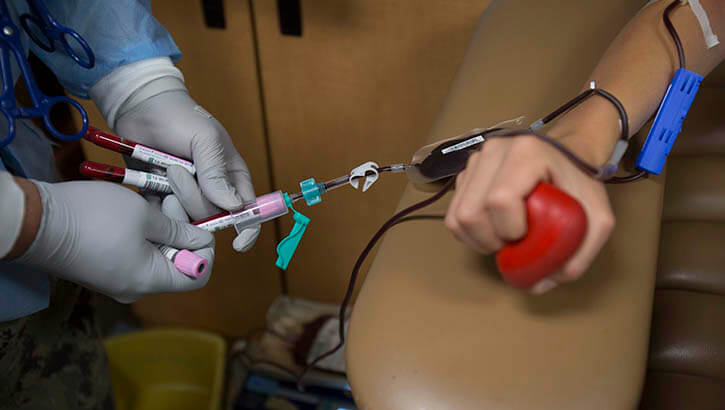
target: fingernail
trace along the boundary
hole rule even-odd
[[[530,292],[534,294],[539,295],[546,293],[558,286],[558,283],[550,279],[543,279],[537,283],[531,288]]]

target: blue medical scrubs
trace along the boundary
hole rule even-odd
[[[90,291],[67,281],[49,278],[45,273],[20,265],[0,261],[0,410],[21,410],[52,409],[59,410],[112,409],[114,405],[107,361],[99,329],[95,321],[94,307],[97,297]],[[89,89],[99,80],[119,66],[148,58],[168,56],[177,61],[181,54],[169,34],[152,15],[149,0],[45,0],[47,7],[58,22],[75,30],[86,39],[96,55],[96,66],[90,70],[80,67],[62,52],[47,53],[24,37],[24,47],[32,51],[52,69],[64,87],[73,95],[87,98]],[[51,182],[56,181],[52,144],[30,120],[20,120],[16,125],[16,136],[11,144],[0,150],[0,168],[18,176]],[[17,16],[28,9],[25,0],[5,0],[13,10],[15,23],[19,26]],[[0,123],[0,133],[6,134],[8,125]]]
[[[96,82],[119,66],[150,58],[167,56],[176,61],[182,55],[169,33],[152,15],[150,1],[144,0],[46,0],[45,3],[53,17],[61,24],[75,30],[88,42],[96,57],[96,63],[93,69],[86,69],[78,65],[61,50],[51,53],[46,52],[24,36],[23,44],[39,57],[56,75],[68,92],[78,97],[88,98],[88,91]],[[23,266],[0,261],[0,323],[31,314],[47,307],[49,302],[49,282],[46,274]],[[50,182],[56,181],[55,167],[51,143],[30,120],[19,120],[16,135],[12,143],[0,150],[0,168],[19,176]],[[16,25],[20,27],[18,16],[27,11],[27,3],[23,0],[8,1]],[[19,70],[15,69],[14,74],[18,76]],[[0,130],[5,136],[6,130]],[[0,124],[3,129],[7,124]]]

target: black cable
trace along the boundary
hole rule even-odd
[[[444,220],[446,215],[424,214],[420,215],[413,215],[402,218],[397,221],[394,226],[398,225],[398,224],[410,221],[431,220]]]
[[[603,97],[613,104],[617,110],[619,114],[621,122],[621,132],[620,139],[625,140],[629,140],[629,123],[628,116],[624,107],[620,101],[613,95],[606,91],[602,89],[593,89],[592,91],[596,94]]]
[[[567,102],[546,116],[541,120],[542,124],[546,124],[562,114],[566,112],[577,105],[582,102],[586,99],[592,94],[592,90],[590,89],[583,92],[577,96]]]
[[[670,19],[670,15],[673,10],[680,4],[680,0],[674,0],[665,10],[663,14],[663,20],[665,25],[675,44],[677,51],[679,62],[680,68],[686,68],[686,62],[683,47],[679,36]]]
[[[640,171],[624,177],[613,177],[604,182],[611,184],[619,184],[632,182],[642,178],[649,174],[645,171]]]
[[[627,140],[629,139],[629,133],[628,116],[624,107],[620,101],[612,94],[602,89],[596,88],[590,88],[572,99],[542,119],[542,125],[546,124],[567,111],[579,104],[593,95],[598,95],[604,98],[614,105],[615,108],[618,112],[621,122],[621,126],[620,139]]]
[[[488,139],[493,138],[512,137],[528,135],[534,136],[539,139],[551,145],[559,151],[584,172],[592,176],[596,175],[599,171],[599,170],[580,158],[561,143],[554,139],[545,135],[529,129],[515,129],[511,130],[507,130],[490,135],[485,135]]]
[[[594,177],[600,171],[587,163],[572,152],[562,144],[556,140],[543,134],[527,129],[520,130],[510,130],[506,133],[486,136],[487,138],[506,137],[511,137],[527,135],[533,136],[549,144],[561,152],[566,158],[572,162],[584,172]],[[610,177],[602,182],[609,184],[618,184],[632,182],[648,175],[646,171],[639,171],[624,177]]]
[[[620,140],[629,141],[629,122],[627,113],[622,103],[612,94],[602,89],[592,88],[584,91],[555,110],[551,113],[540,120],[541,125],[545,125],[561,115],[565,113],[590,97],[596,95],[603,97],[613,105],[619,114],[621,126]],[[562,144],[554,139],[530,129],[511,129],[507,130],[492,130],[488,133],[484,132],[485,138],[502,137],[510,137],[524,135],[532,135],[549,144],[558,150],[583,171],[591,176],[595,176],[599,174],[599,169],[587,163]],[[647,174],[643,172],[639,172],[625,177],[612,177],[604,181],[606,183],[617,183],[630,182],[639,179]]]
[[[339,335],[340,340],[336,346],[316,358],[306,366],[299,376],[298,381],[298,389],[302,388],[302,380],[307,372],[323,359],[332,355],[344,346],[345,340],[345,314],[352,298],[360,268],[368,255],[376,244],[388,230],[399,223],[407,216],[411,213],[421,209],[437,201],[441,198],[453,188],[455,184],[455,178],[451,178],[438,193],[424,200],[410,206],[402,210],[389,219],[372,237],[358,258],[352,270],[346,293],[339,311]]]

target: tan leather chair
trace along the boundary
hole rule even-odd
[[[721,66],[705,80],[685,123],[684,131],[678,139],[668,164],[663,216],[647,378],[640,408],[661,410],[678,409],[713,409],[725,407],[725,329],[722,325],[725,314],[725,175],[725,83],[725,66]]]
[[[660,237],[664,176],[607,188],[618,221],[614,234],[584,279],[538,298],[504,286],[490,259],[480,257],[453,239],[440,221],[424,219],[399,225],[384,238],[353,311],[347,346],[348,376],[361,409],[632,409],[641,405],[648,408],[689,408],[699,397],[703,408],[714,408],[723,391],[720,381],[725,373],[725,333],[717,320],[725,313],[725,282],[722,240],[725,228],[709,222],[725,219],[725,161],[715,155],[696,157],[706,151],[725,153],[722,122],[718,134],[703,129],[681,136],[671,162],[666,204],[648,381],[643,395]],[[646,1],[569,0],[551,3],[516,0],[493,3],[485,12],[445,104],[427,141],[432,142],[525,113],[532,121],[577,93],[608,44]],[[408,187],[400,204],[401,209],[430,195]],[[444,215],[450,196],[426,210],[427,214]],[[725,106],[714,102],[706,119]],[[699,114],[690,116],[685,126],[692,124]],[[706,91],[698,100],[712,98]]]

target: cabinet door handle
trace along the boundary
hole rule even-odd
[[[205,23],[206,23],[207,27],[212,28],[224,29],[226,27],[223,0],[202,0],[202,5]]]
[[[280,30],[283,35],[296,36],[302,36],[302,26],[301,7],[300,0],[277,0],[277,5]]]

